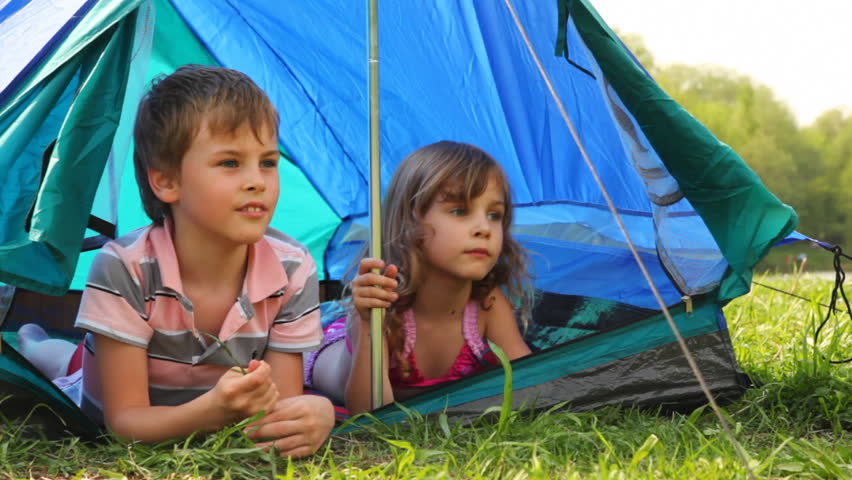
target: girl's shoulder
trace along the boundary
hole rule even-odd
[[[479,331],[482,338],[489,338],[489,332],[499,328],[510,320],[514,323],[514,312],[509,301],[499,287],[491,291],[482,302],[475,302],[478,308],[477,315],[477,322],[479,326]]]
[[[466,309],[464,323],[467,337],[472,332],[475,324],[480,338],[488,338],[489,327],[493,330],[505,315],[513,316],[511,306],[507,298],[499,288],[494,288],[481,302],[473,299],[468,303],[468,309]],[[466,310],[471,310],[472,306],[472,313]]]
[[[508,299],[499,287],[497,287],[490,292],[489,292],[484,301],[479,305],[479,314],[482,319],[486,320],[507,315],[514,316],[511,304]]]
[[[509,358],[514,359],[527,355],[531,352],[523,339],[515,314],[515,310],[508,299],[498,288],[489,294],[488,299],[492,301],[489,307],[482,312],[483,316],[482,320],[485,325],[485,338],[502,348]]]

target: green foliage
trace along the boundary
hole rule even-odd
[[[707,127],[721,141],[731,146],[760,177],[764,183],[779,199],[795,208],[800,217],[799,230],[807,235],[835,244],[843,245],[852,238],[852,216],[845,212],[852,203],[852,190],[844,187],[852,182],[852,114],[836,109],[825,112],[810,126],[800,128],[788,106],[775,97],[771,89],[736,71],[713,65],[657,65],[641,38],[635,35],[622,35],[623,40],[666,92]]]
[[[489,341],[489,346],[494,353],[498,357],[504,372],[503,402],[499,410],[500,414],[497,429],[498,433],[503,434],[508,425],[508,422],[511,415],[513,392],[513,373],[509,357],[497,344]]]
[[[796,161],[806,149],[804,141],[787,106],[776,99],[771,90],[764,86],[758,85],[750,78],[719,67],[707,66],[697,67],[677,64],[658,69],[655,76],[662,88],[708,128],[721,141],[731,146],[761,178],[770,190],[783,201],[794,206],[800,202],[799,165]]]
[[[655,66],[655,61],[651,52],[646,46],[642,37],[637,34],[630,33],[624,34],[615,29],[616,34],[621,38],[625,45],[628,45],[635,58],[649,71],[654,70]]]
[[[852,117],[838,110],[832,110],[825,113],[802,132],[808,147],[818,153],[808,161],[809,170],[804,179],[803,191],[806,199],[801,209],[802,217],[807,215],[819,218],[818,222],[803,218],[803,224],[812,228],[813,235],[828,242],[844,245],[846,241],[852,237],[849,226],[852,218],[846,211],[852,200],[852,194],[846,186],[852,179]]]
[[[755,280],[759,283],[809,298],[810,302],[795,299],[757,284],[751,293],[737,300],[726,308],[729,321],[738,328],[732,330],[732,340],[741,363],[749,366],[749,375],[763,387],[746,397],[746,402],[757,402],[766,418],[754,417],[752,421],[763,422],[770,421],[775,425],[783,424],[788,433],[804,435],[813,429],[842,434],[852,429],[852,369],[847,365],[830,364],[827,360],[852,357],[852,320],[844,313],[832,315],[820,333],[819,344],[814,344],[814,332],[825,317],[833,281],[817,275],[766,275]],[[776,358],[783,361],[766,361]]]

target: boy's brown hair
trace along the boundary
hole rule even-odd
[[[277,135],[279,119],[278,113],[264,91],[242,72],[222,67],[195,65],[186,65],[179,68],[172,74],[155,78],[150,89],[141,99],[137,113],[134,128],[134,167],[144,209],[154,223],[162,225],[165,217],[169,214],[169,206],[158,199],[151,189],[148,180],[148,168],[175,176],[179,174],[182,160],[205,119],[212,134],[231,133],[247,123],[258,140],[264,128],[272,128]]]

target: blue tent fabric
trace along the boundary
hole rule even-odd
[[[506,9],[479,2],[381,2],[380,30],[382,181],[385,185],[399,161],[411,150],[444,138],[477,144],[499,159],[511,181],[518,212],[516,229],[532,250],[576,252],[536,257],[537,287],[561,293],[591,295],[653,308],[655,303],[620,234],[554,103]],[[174,0],[169,2],[217,63],[245,71],[266,90],[281,113],[280,142],[343,225],[322,225],[341,236],[366,215],[368,154],[364,17],[365,5],[347,6],[302,2],[282,8],[276,1],[259,1],[246,5],[225,1]],[[648,144],[637,124],[613,122],[613,118],[624,118],[624,106],[604,81],[604,77],[572,22],[566,30],[572,63],[560,57],[540,55],[588,151],[636,245],[650,256],[648,265],[668,304],[676,303],[683,294],[714,286],[726,264],[706,229],[685,198],[665,207],[665,214],[651,201],[675,184]],[[671,277],[654,257],[662,244],[682,248],[681,233],[664,221],[674,215],[695,219],[688,224],[687,249],[714,252],[705,267],[687,266],[688,273]],[[551,27],[530,29],[530,39],[539,53],[552,51],[556,14],[554,5],[521,4],[518,11],[524,24]],[[331,242],[325,252],[314,252],[317,257],[328,258],[325,278],[340,279],[352,260],[353,246]],[[587,271],[622,271],[623,284],[601,276],[587,281]],[[108,205],[110,181],[104,178],[95,209]],[[650,181],[635,172],[661,171],[663,180]],[[679,269],[678,255],[669,255],[667,269]],[[429,20],[429,28],[412,28],[412,22]],[[115,160],[123,158],[117,142],[112,148]],[[316,236],[327,239],[335,233],[329,230]],[[128,117],[120,127],[126,136]],[[100,215],[115,216],[114,208]]]
[[[0,43],[7,52],[13,52],[0,66],[0,103],[4,103],[10,94],[14,92],[32,71],[67,35],[85,15],[88,10],[95,4],[97,0],[76,0],[72,2],[51,3],[28,0],[14,0],[6,4],[0,11],[0,22],[4,27],[0,35]]]
[[[518,35],[505,35],[515,28],[507,11],[476,4],[441,2],[430,5],[424,13],[424,4],[384,2],[379,18],[434,18],[431,29],[410,29],[405,22],[380,22],[380,40],[383,182],[388,182],[395,166],[407,153],[424,144],[445,138],[475,143],[493,154],[508,172],[517,204],[543,208],[519,208],[518,223],[582,223],[602,236],[623,242],[588,170],[582,166],[579,153]],[[367,123],[366,72],[364,65],[363,5],[345,9],[311,4],[290,5],[284,10],[273,2],[256,2],[246,9],[227,2],[218,3],[212,15],[206,1],[174,0],[174,6],[220,63],[246,71],[264,87],[282,111],[281,142],[338,215],[345,220],[367,212],[367,151],[365,143]],[[625,153],[617,126],[612,123],[606,100],[595,78],[587,73],[594,69],[576,29],[571,26],[568,37],[574,61],[582,70],[556,57],[543,59],[602,177],[617,207],[628,216],[627,222],[643,225],[629,230],[639,236],[653,231],[653,208],[641,179],[624,167]],[[647,295],[612,290],[612,282],[605,280],[588,285],[584,293],[649,305]],[[528,4],[520,6],[521,17],[528,25],[552,18],[553,8]],[[656,282],[662,285],[667,303],[677,302],[682,295],[653,261]],[[615,270],[634,262],[623,251],[608,251],[622,260],[609,258],[596,267]],[[550,51],[553,30],[538,29],[532,39],[539,51]],[[330,278],[339,278],[351,257],[331,254],[341,262],[328,265]],[[563,258],[559,280],[576,273],[572,258]],[[633,239],[641,246],[654,250],[657,241],[651,237]],[[635,267],[627,272],[633,286],[644,282]],[[687,201],[672,207],[678,212],[692,212]],[[703,225],[698,220],[690,237],[699,238]],[[249,35],[227,35],[227,31],[250,31]],[[712,244],[708,233],[703,242]]]
[[[437,2],[426,7],[417,2],[381,3],[380,18],[406,19],[431,18],[431,29],[411,29],[406,22],[380,22],[380,43],[382,130],[382,179],[385,184],[399,161],[416,147],[446,138],[474,143],[488,150],[502,164],[512,182],[514,200],[520,207],[517,225],[539,223],[547,226],[580,224],[598,236],[620,244],[618,249],[601,248],[603,254],[594,265],[562,255],[536,265],[540,287],[569,293],[582,293],[654,307],[649,289],[632,259],[595,183],[533,63],[507,11],[478,3]],[[346,221],[364,215],[367,209],[367,128],[366,69],[364,65],[363,5],[340,10],[329,5],[291,5],[283,9],[273,2],[256,2],[246,9],[227,2],[218,3],[215,14],[202,15],[208,7],[205,1],[174,0],[175,7],[219,62],[245,71],[258,81],[282,110],[282,143],[339,217]],[[612,121],[618,99],[600,83],[603,77],[572,23],[567,26],[573,65],[558,57],[543,56],[543,62],[602,178],[638,246],[656,252],[658,243],[677,242],[678,234],[657,235],[654,224],[655,206],[648,197],[655,187],[636,175],[634,168],[666,170],[648,147],[640,157],[627,150],[625,138],[648,144],[637,125],[620,126]],[[681,285],[674,285],[656,261],[647,263],[668,304],[679,301],[683,293],[702,293],[716,284],[727,266],[709,233],[686,199],[667,207],[667,215],[693,216],[686,237],[689,247],[714,253],[696,276],[678,275]],[[538,26],[548,19],[553,27],[532,29],[531,40],[539,53],[552,50],[555,12],[553,5],[525,4],[518,6],[523,23]],[[573,282],[587,288],[565,291],[565,279],[579,277],[592,270],[624,272],[624,285],[600,277],[596,282]],[[329,253],[328,278],[339,278],[350,265],[352,248],[342,253]],[[240,30],[251,35],[231,36],[222,32]],[[542,240],[546,245],[558,240],[549,235]],[[672,254],[671,269],[682,263]],[[639,162],[632,168],[625,168],[625,160]]]
[[[429,7],[413,2],[386,2],[381,5],[380,19],[432,18],[432,28],[412,30],[403,22],[380,22],[381,105],[383,113],[383,181],[387,182],[396,164],[414,148],[447,137],[479,145],[500,160],[513,182],[517,204],[561,200],[603,204],[601,195],[584,170],[565,170],[579,154],[541,80],[530,72],[533,67],[521,39],[504,34],[514,27],[507,11],[472,3],[437,2]],[[364,61],[366,46],[363,31],[364,5],[343,9],[306,3],[280,8],[276,2],[256,2],[246,9],[229,2],[218,2],[213,13],[207,1],[175,0],[174,5],[219,62],[247,72],[263,86],[283,111],[284,146],[291,152],[312,152],[310,159],[294,153],[295,160],[328,197],[329,202],[341,218],[366,211],[367,151],[364,147],[367,125],[366,70]],[[601,169],[620,209],[649,211],[649,203],[639,180],[623,169],[621,147],[594,79],[557,57],[544,61],[590,149],[596,151]],[[520,10],[525,22],[535,24],[536,17],[550,19],[552,9],[525,5]],[[549,32],[533,38],[541,52],[553,48]],[[569,42],[582,45],[572,27]],[[335,173],[354,169],[358,175],[340,176]],[[245,31],[249,35],[228,35],[227,31]]]

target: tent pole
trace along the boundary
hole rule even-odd
[[[369,102],[370,168],[370,258],[382,258],[381,246],[380,151],[379,107],[378,19],[378,13],[377,0],[368,0],[369,40]],[[383,310],[379,308],[372,308],[371,312],[370,327],[371,352],[372,392],[372,410],[383,406],[383,354],[382,350],[383,342],[382,322]]]

